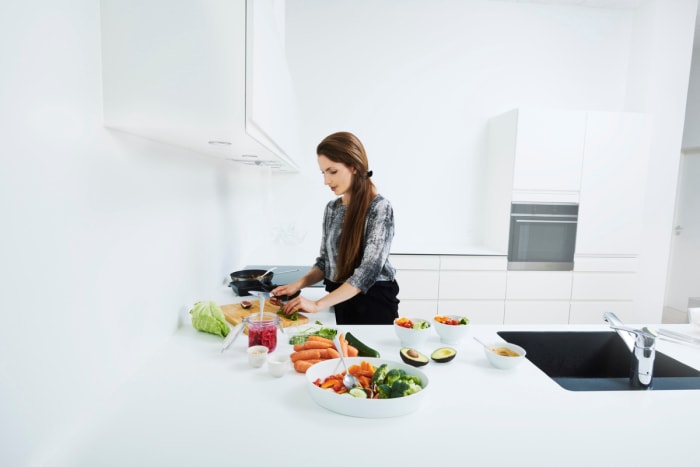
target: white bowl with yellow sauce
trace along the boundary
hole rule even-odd
[[[519,364],[525,359],[526,353],[525,349],[515,344],[504,342],[496,342],[484,347],[485,354],[489,362],[495,367],[501,369],[509,369],[513,368]]]

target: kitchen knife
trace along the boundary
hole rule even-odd
[[[256,291],[252,290],[247,293],[256,296],[260,298],[268,298],[268,299],[274,296],[271,292],[261,291]]]

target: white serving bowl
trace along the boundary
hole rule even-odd
[[[458,324],[454,325],[450,324],[445,324],[438,321],[437,322],[434,316],[432,323],[442,343],[449,344],[457,344],[465,337],[469,334],[470,328],[470,323],[464,324]],[[439,315],[442,316],[446,316],[452,319],[459,320],[467,317],[456,315]]]
[[[503,342],[495,342],[488,345],[488,348],[484,347],[484,352],[489,362],[495,367],[501,369],[510,369],[520,364],[525,359],[526,353],[525,349],[515,344]],[[519,355],[517,356],[508,356],[500,355],[495,351],[500,348],[505,348],[515,352]]]
[[[428,328],[408,328],[397,325],[395,319],[393,326],[397,336],[401,342],[403,347],[415,347],[422,343],[427,339],[431,332],[431,325],[429,321],[418,318],[408,318],[414,323],[428,323]]]
[[[289,370],[291,366],[290,362],[291,362],[289,354],[281,353],[273,353],[267,357],[268,372],[275,377],[281,377],[285,375]]]
[[[384,359],[364,357],[350,357],[346,359],[349,366],[366,361],[376,367],[386,362],[389,368],[401,368],[408,374],[415,375],[421,378],[423,390],[409,396],[390,399],[373,399],[357,398],[347,394],[337,394],[331,389],[323,389],[312,383],[318,379],[322,381],[327,377],[344,371],[340,359],[329,359],[315,364],[308,369],[306,373],[307,386],[312,399],[320,406],[334,412],[349,416],[365,418],[385,418],[399,416],[413,412],[419,408],[429,389],[429,380],[425,373],[414,367],[403,363]]]

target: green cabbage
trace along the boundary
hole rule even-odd
[[[194,328],[200,331],[206,332],[226,337],[230,331],[230,329],[226,321],[222,310],[214,301],[201,301],[194,304],[193,308],[189,312],[192,317],[192,324]]]

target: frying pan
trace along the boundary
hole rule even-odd
[[[260,269],[248,269],[236,271],[230,274],[231,280],[234,282],[248,282],[257,283],[261,282],[268,285],[271,284],[274,272],[270,272],[263,277],[260,276],[267,271],[266,270]]]
[[[270,272],[263,278],[258,277],[267,271],[260,269],[249,269],[232,272],[230,275],[232,281],[228,286],[232,288],[233,292],[240,296],[247,296],[251,290],[257,290],[270,291],[277,287],[277,285],[271,282],[275,272]],[[299,271],[297,269],[279,272],[280,275],[289,272]]]

